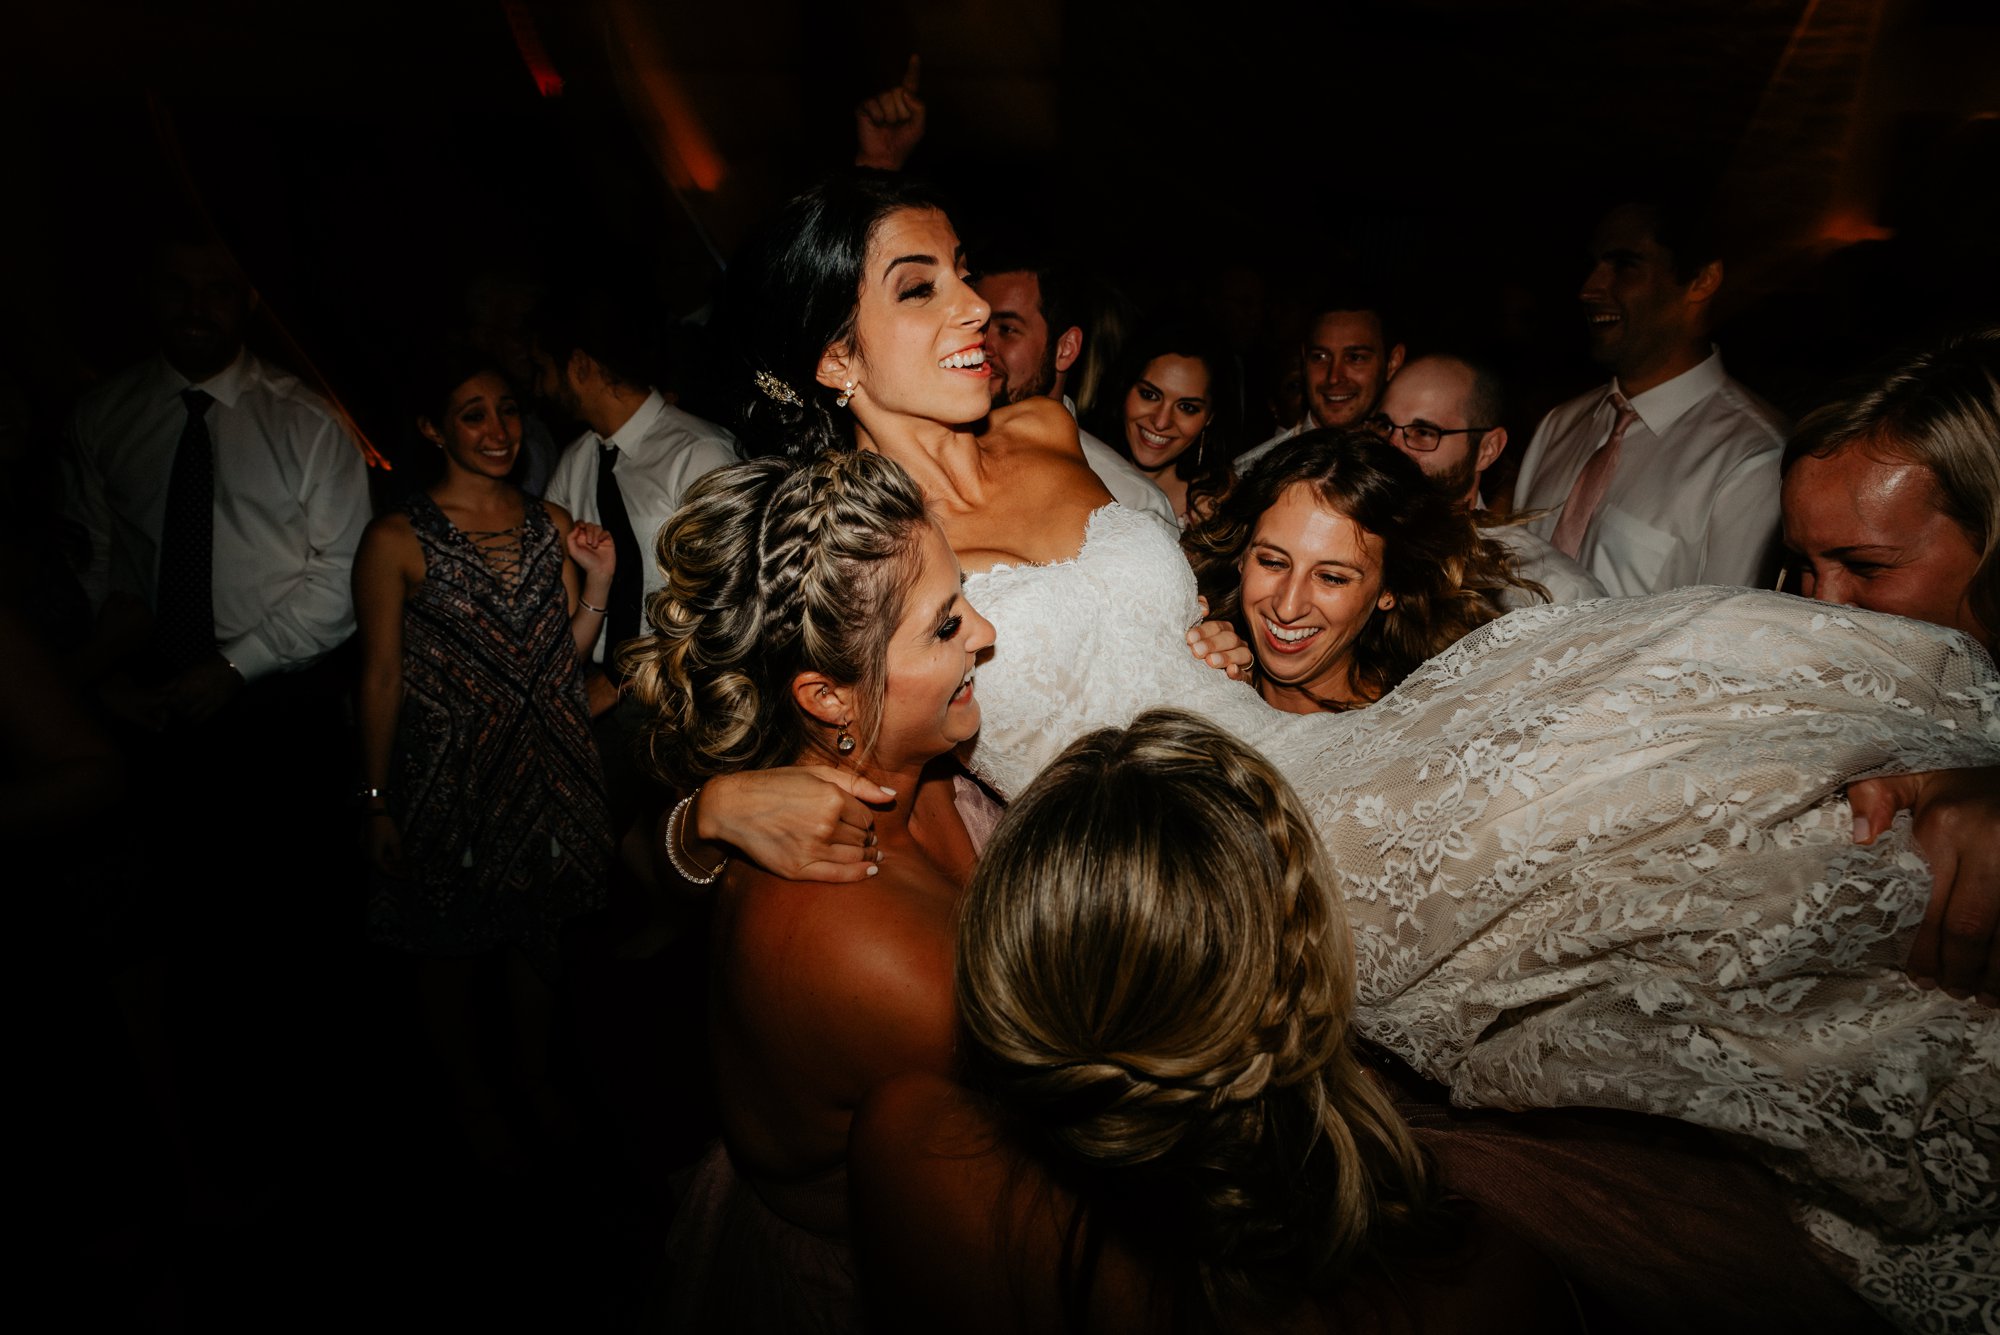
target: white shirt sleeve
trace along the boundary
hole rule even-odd
[[[329,414],[302,448],[305,488],[299,504],[305,519],[303,559],[291,590],[271,607],[261,623],[217,647],[248,682],[272,672],[304,667],[339,645],[354,631],[351,578],[354,556],[370,515],[366,467],[354,441],[343,425]]]

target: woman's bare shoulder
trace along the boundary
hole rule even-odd
[[[838,885],[783,880],[752,868],[731,875],[729,887],[718,899],[722,952],[742,982],[792,1013],[814,1013],[844,1029],[900,1024],[919,1045],[949,1047],[956,888],[908,855],[887,860],[882,873],[861,883]]]
[[[1062,404],[1044,396],[1033,396],[996,410],[991,414],[985,443],[989,449],[1004,449],[1011,452],[1048,452],[1082,459],[1082,453],[1076,421]]]

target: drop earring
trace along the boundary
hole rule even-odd
[[[836,406],[843,409],[848,407],[850,400],[854,395],[857,388],[856,382],[850,379],[845,382],[843,390],[836,399]]]
[[[856,741],[843,724],[836,738],[835,745],[836,751],[843,757],[851,755],[856,748]]]

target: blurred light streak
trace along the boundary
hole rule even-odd
[[[264,299],[248,269],[224,237],[209,210],[190,169],[170,112],[155,92],[148,92],[147,101],[150,117],[165,156],[179,180],[182,194],[209,234],[224,248],[259,298],[258,307],[287,360],[327,402],[348,429],[368,466],[393,472],[391,463],[374,445],[268,300]]]
[[[655,40],[652,24],[632,0],[607,0],[606,9],[629,69],[653,115],[656,147],[673,186],[711,192],[720,186],[726,170],[718,153],[696,116],[692,106]]]
[[[501,0],[516,47],[542,98],[561,97],[565,82],[553,66],[525,0]]]
[[[718,270],[726,268],[726,261],[701,220],[689,190],[711,193],[719,188],[727,172],[723,161],[657,43],[652,22],[632,0],[605,0],[610,63],[629,109],[645,121],[666,183]]]

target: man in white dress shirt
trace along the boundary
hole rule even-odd
[[[1517,511],[1546,511],[1531,526],[1595,575],[1610,594],[1627,597],[1696,584],[1761,585],[1773,573],[1779,512],[1779,463],[1787,427],[1778,413],[1727,375],[1708,335],[1711,306],[1723,280],[1723,262],[1702,228],[1663,205],[1627,204],[1607,213],[1593,240],[1593,264],[1580,294],[1593,358],[1615,372],[1613,381],[1552,410],[1540,425],[1523,458],[1514,498]]]
[[[154,728],[202,722],[219,713],[249,686],[312,667],[353,633],[350,565],[370,512],[365,462],[342,419],[317,395],[244,350],[243,332],[256,298],[224,246],[205,240],[172,240],[160,247],[152,300],[163,351],[84,394],[74,414],[67,470],[67,510],[91,536],[91,554],[83,579],[99,615],[95,660],[134,665],[137,675],[106,698],[126,717]]]
[[[554,293],[533,315],[536,393],[588,428],[564,450],[551,474],[545,495],[579,520],[604,525],[618,546],[618,563],[603,633],[592,650],[592,661],[605,671],[593,672],[588,680],[593,714],[602,714],[616,702],[616,647],[643,630],[643,602],[665,582],[653,550],[659,530],[679,506],[688,487],[706,472],[738,461],[732,434],[671,404],[646,378],[647,340],[626,304],[605,292]],[[623,514],[608,513],[614,500]]]
[[[1377,303],[1352,293],[1328,295],[1319,301],[1299,350],[1305,412],[1300,421],[1238,456],[1234,467],[1238,474],[1245,472],[1277,445],[1311,428],[1356,425],[1376,412],[1386,386],[1397,375],[1406,355],[1402,344],[1389,342],[1388,324]]]
[[[994,407],[1002,407],[1039,394],[1059,400],[1075,416],[1076,408],[1064,391],[1066,379],[1082,355],[1084,334],[1070,276],[1058,266],[1037,256],[987,249],[1001,267],[980,272],[971,281],[991,310],[984,337]],[[1171,504],[1162,491],[1122,454],[1079,426],[1078,435],[1087,462],[1113,497],[1127,507],[1148,510],[1177,525]]]
[[[1412,458],[1445,493],[1483,518],[1485,507],[1479,479],[1504,451],[1509,436],[1500,423],[1505,409],[1500,378],[1491,369],[1451,355],[1430,355],[1410,360],[1387,386],[1379,411],[1367,421]],[[1546,587],[1550,602],[1564,604],[1605,595],[1600,583],[1571,559],[1519,524],[1480,525],[1480,534],[1509,548],[1520,576]],[[1510,609],[1536,601],[1523,590],[1510,590],[1504,601]]]

